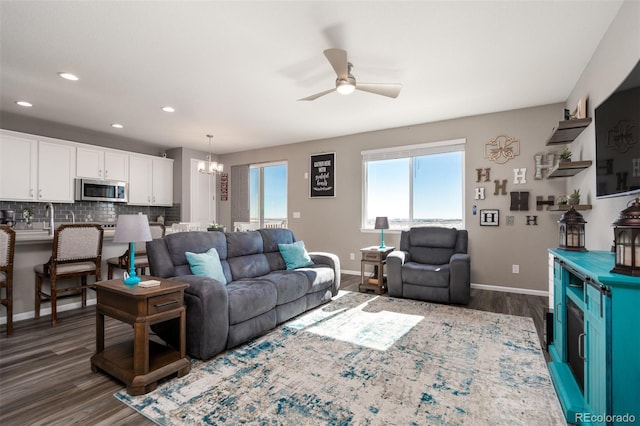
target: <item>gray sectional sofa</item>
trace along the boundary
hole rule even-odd
[[[223,233],[218,231],[210,232],[185,232],[177,233],[146,243],[151,275],[163,278],[174,278],[190,285],[185,291],[187,352],[190,356],[201,359],[208,359],[224,350],[241,344],[308,310],[327,302],[336,295],[340,286],[340,266],[338,256],[329,253],[309,252],[313,265],[288,271],[285,262],[279,251],[278,244],[290,244],[296,241],[294,234],[288,229],[261,229],[256,231]],[[193,275],[185,252],[206,253],[211,247],[217,250],[227,284],[215,279]],[[169,344],[178,345],[178,325],[176,320],[153,325],[153,330]]]

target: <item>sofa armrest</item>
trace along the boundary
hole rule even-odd
[[[228,307],[228,297],[226,286],[214,279],[200,276],[187,275],[170,278],[173,280],[188,283],[189,287],[185,289],[185,301],[187,322],[188,326],[186,332],[186,351],[190,356],[205,360],[225,350],[227,342],[229,326]],[[178,321],[168,321],[154,325],[154,331],[168,343],[172,345],[177,345],[179,336],[178,329],[179,325]]]
[[[458,253],[453,255],[450,260],[450,302],[456,304],[468,304],[470,297],[470,256],[467,254],[462,254]]]
[[[335,277],[334,282],[332,286],[332,295],[335,296],[337,295],[340,288],[341,280],[341,272],[340,261],[338,256],[334,254],[325,252],[308,252],[309,255],[314,264],[325,264],[330,266],[334,271]]]
[[[387,265],[387,287],[389,296],[394,297],[402,297],[403,295],[402,286],[403,288],[402,279],[402,266],[409,261],[409,252],[398,250],[397,251],[393,251],[387,255],[386,261]]]

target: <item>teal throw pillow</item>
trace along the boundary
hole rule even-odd
[[[303,241],[298,241],[291,244],[278,244],[278,248],[286,264],[287,270],[291,270],[312,265],[314,264],[306,250]]]
[[[193,274],[199,276],[204,276],[218,280],[223,284],[227,283],[218,253],[215,248],[211,248],[205,253],[198,253],[186,252],[185,254],[190,266],[190,268]]]

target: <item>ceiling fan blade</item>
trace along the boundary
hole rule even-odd
[[[337,90],[335,88],[331,88],[333,89],[326,90],[304,98],[300,99],[297,100],[299,101],[311,101],[335,91]]]
[[[403,85],[399,84],[375,83],[356,83],[356,89],[376,94],[393,98],[397,98]]]
[[[348,75],[348,70],[347,51],[340,49],[328,49],[323,52],[334,69],[338,78],[341,79],[347,79]]]

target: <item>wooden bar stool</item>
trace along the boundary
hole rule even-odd
[[[95,283],[88,283],[87,277],[94,275],[96,281],[101,280],[101,259],[103,239],[103,229],[99,224],[62,224],[55,230],[51,260],[43,265],[34,266],[35,278],[35,317],[39,319],[41,302],[47,300],[51,300],[51,322],[54,326],[57,321],[57,299],[63,295],[77,295],[80,291],[82,298],[82,306],[86,307],[87,289],[93,288]],[[68,283],[58,283],[62,278],[81,278],[79,286]],[[49,281],[49,289],[44,288],[45,280]]]
[[[7,336],[11,336],[13,332],[13,293],[12,289],[13,283],[13,262],[15,250],[15,232],[8,225],[0,225],[0,304],[6,306],[7,314],[7,323],[6,330]],[[4,288],[4,298],[1,293]]]

